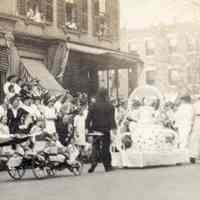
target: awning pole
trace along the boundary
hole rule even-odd
[[[117,100],[117,104],[119,104],[119,76],[118,69],[115,70],[116,80],[116,90]]]

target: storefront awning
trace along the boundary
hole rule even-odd
[[[70,50],[72,50],[85,53],[90,54],[98,55],[107,53],[108,51],[103,49],[92,47],[84,45],[81,45],[73,43],[68,43],[67,45]]]
[[[125,52],[117,51],[109,49],[105,49],[89,46],[72,43],[69,42],[67,45],[70,50],[82,53],[88,56],[84,58],[90,62],[88,63],[97,63],[98,66],[102,66],[106,68],[124,68],[136,66],[138,64],[143,65],[143,63],[138,54],[133,55]]]
[[[21,61],[24,65],[24,66],[28,73],[31,77],[33,79],[37,79],[40,81],[40,85],[46,89],[53,95],[55,95],[63,92],[64,91],[63,87],[59,84],[53,76],[48,70],[42,61],[30,59],[21,59]]]

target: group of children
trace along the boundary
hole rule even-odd
[[[53,96],[46,90],[41,87],[38,80],[27,81],[25,82],[14,75],[8,77],[4,87],[5,98],[4,102],[0,107],[0,145],[10,140],[10,138],[15,138],[19,135],[29,135],[30,139],[26,142],[28,147],[35,150],[48,149],[53,146],[60,150],[71,152],[71,158],[75,157],[77,150],[81,151],[91,147],[86,141],[85,121],[87,116],[88,104],[88,96],[84,93],[79,93],[74,96],[72,96],[68,90],[64,94]],[[11,151],[16,151],[19,145],[12,144]],[[2,154],[6,152],[7,147],[2,147],[0,154]]]

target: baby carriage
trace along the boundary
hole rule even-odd
[[[40,171],[42,171],[43,176],[35,176],[37,178],[45,177],[46,176],[45,167],[44,163],[45,164],[44,160],[40,159],[38,155],[34,153],[33,149],[32,148],[32,143],[30,139],[33,136],[29,135],[19,134],[15,134],[2,143],[0,143],[0,147],[10,146],[11,145],[14,147],[13,154],[8,156],[6,160],[5,160],[7,168],[7,173],[8,171],[9,176],[15,180],[19,180],[23,178],[27,169],[32,169],[34,175],[35,175],[35,165],[40,166]]]
[[[56,175],[58,171],[62,171],[66,169],[67,169],[71,172],[76,176],[81,175],[83,168],[83,164],[79,158],[79,154],[80,154],[79,150],[71,143],[69,143],[66,147],[64,146],[57,140],[52,136],[48,134],[47,134],[45,138],[45,139],[47,143],[42,151],[38,152],[38,155],[43,158],[46,162],[46,169],[49,176],[54,176]],[[35,176],[37,176],[37,170],[35,170]]]

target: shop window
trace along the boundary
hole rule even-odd
[[[94,0],[94,34],[98,36],[99,38],[103,38],[105,35],[107,30],[106,13],[106,1],[104,0]]]
[[[100,88],[107,88],[108,86],[108,71],[104,70],[105,71],[98,71],[98,75],[99,85]]]
[[[155,54],[155,46],[153,41],[151,40],[146,40],[145,43],[145,52],[146,56],[150,56]]]
[[[78,30],[77,19],[77,5],[75,1],[76,0],[65,0],[65,23],[66,27],[72,30]]]
[[[110,97],[116,99],[117,95],[117,92],[119,84],[118,75],[116,70],[109,70],[109,93]]]
[[[147,71],[146,74],[146,84],[153,85],[155,84],[156,74],[156,72],[152,70],[153,71]]]
[[[19,0],[17,1],[18,13],[19,15],[26,16],[27,20],[33,21],[38,23],[51,22],[53,21],[53,0]]]
[[[118,72],[118,97],[123,99],[124,98],[128,98],[129,92],[129,69],[119,69]]]

